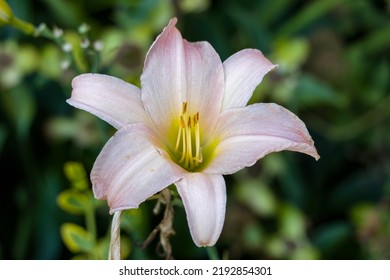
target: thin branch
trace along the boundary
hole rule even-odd
[[[174,211],[172,204],[170,191],[167,188],[160,192],[160,197],[155,209],[158,210],[162,203],[166,204],[165,205],[164,215],[162,220],[159,225],[157,225],[155,229],[151,232],[147,238],[140,246],[143,249],[147,247],[154,239],[157,235],[159,233],[160,240],[157,246],[157,251],[160,255],[165,257],[165,259],[173,259],[172,251],[172,247],[169,240],[171,236],[175,234],[173,227]],[[154,211],[155,214],[158,214],[158,211]]]

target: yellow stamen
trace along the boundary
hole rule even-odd
[[[177,139],[175,147],[175,152],[177,152],[178,148],[179,148],[181,135],[182,129],[184,127],[182,123],[182,118],[180,121],[180,125],[178,131]]]
[[[199,116],[199,112],[198,112],[192,116],[188,116],[187,111],[187,102],[183,102],[182,107],[182,113],[180,117],[180,121],[177,136],[175,148],[175,152],[180,159],[178,162],[182,167],[190,171],[197,167],[202,161],[202,152],[200,144],[200,131]],[[178,151],[181,150],[181,153]]]
[[[191,170],[193,166],[192,161],[193,160],[192,156],[192,152],[191,129],[191,119],[189,116],[186,131],[187,135],[186,136],[187,144],[186,155],[185,166],[189,167]]]
[[[197,112],[194,117],[195,135],[195,145],[196,149],[195,158],[198,162],[200,158],[200,136],[199,119],[199,112]],[[201,163],[201,160],[200,161]]]
[[[181,117],[181,127],[178,129],[182,131],[182,154],[181,158],[179,162],[181,163],[185,160],[187,143],[186,140],[186,125],[184,120],[182,116]]]

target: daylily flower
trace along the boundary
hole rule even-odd
[[[103,148],[94,165],[91,174],[95,198],[107,200],[111,213],[137,207],[149,197],[174,183],[184,204],[191,235],[197,246],[213,246],[220,236],[225,218],[226,198],[226,186],[222,175],[231,174],[247,166],[251,166],[259,159],[272,152],[287,150],[305,153],[315,158],[319,158],[313,142],[303,122],[291,112],[275,104],[261,104],[246,105],[254,90],[266,73],[275,67],[259,50],[247,49],[237,52],[222,63],[219,56],[208,42],[191,43],[183,39],[176,27],[177,18],[173,18],[148,51],[141,80],[141,89],[114,77],[100,74],[84,74],[75,78],[72,83],[73,89],[71,98],[67,102],[73,106],[88,111],[106,121],[118,130]]]

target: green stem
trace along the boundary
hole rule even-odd
[[[95,218],[95,208],[92,200],[91,198],[86,209],[85,214],[86,227],[88,232],[92,234],[94,242],[96,245],[97,239],[96,221]]]
[[[86,225],[88,232],[90,232],[94,237],[95,240],[96,238],[96,227],[95,214],[95,210],[93,204],[93,202],[90,202],[86,210],[85,216],[86,220]]]
[[[90,67],[89,71],[92,73],[97,73],[99,69],[99,64],[100,60],[99,53],[94,51],[95,52],[87,51],[90,53],[86,54],[89,56],[90,60]]]
[[[10,25],[14,26],[14,27],[19,29],[26,33],[27,34],[31,35],[35,31],[35,27],[32,24],[19,19],[18,18],[13,16],[13,17],[10,18]]]
[[[210,260],[220,260],[220,258],[217,250],[214,246],[212,247],[206,247],[206,250]]]
[[[111,233],[109,255],[109,260],[119,260],[121,259],[120,240],[120,227],[121,215],[122,211],[119,210],[114,213],[112,221],[111,229]]]

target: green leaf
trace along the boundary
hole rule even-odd
[[[147,216],[144,209],[144,206],[139,207],[141,208],[127,210],[122,212],[121,221],[121,228],[126,232],[131,234],[135,237],[138,238],[142,238],[143,234],[147,234],[147,224],[148,222],[146,218]]]
[[[312,1],[306,5],[302,10],[295,14],[293,18],[285,22],[284,26],[278,31],[278,36],[282,37],[286,37],[290,36],[294,33],[306,27],[311,25],[315,21],[326,15],[331,9],[333,9],[343,1],[340,0],[320,0],[316,1]]]
[[[127,238],[122,236],[121,239],[121,257],[122,259],[126,259],[130,254],[132,248],[131,245],[131,240]]]
[[[92,254],[95,259],[108,259],[110,243],[110,239],[109,236],[105,236],[105,237],[98,240],[96,245],[93,250],[93,252]],[[122,254],[121,255],[122,257]]]
[[[182,10],[186,13],[197,12],[201,12],[206,10],[210,5],[210,1],[208,0],[181,0],[183,1],[179,1],[178,3]]]
[[[82,164],[78,162],[66,162],[64,165],[64,171],[65,175],[70,182],[71,182],[72,188],[82,191],[88,188],[88,182],[86,172]]]
[[[88,63],[84,54],[84,50],[81,46],[81,39],[78,33],[74,32],[68,32],[64,34],[65,40],[66,42],[71,44],[72,46],[72,52],[74,61],[78,69],[83,72],[87,72],[89,70],[88,65]]]
[[[19,136],[23,138],[27,136],[29,130],[32,122],[35,116],[36,110],[36,104],[31,94],[30,89],[22,85],[0,93],[0,104],[2,105],[3,109],[7,116],[10,120],[15,126]]]
[[[281,235],[286,238],[292,240],[298,240],[305,237],[305,232],[306,228],[305,221],[303,214],[298,209],[291,205],[287,204],[280,208],[279,222]]]
[[[71,223],[66,223],[61,226],[61,236],[65,244],[70,251],[74,253],[86,252],[90,252],[94,248],[95,242],[93,235],[82,227],[78,225]]]
[[[297,100],[298,105],[306,108],[310,107],[319,106],[323,104],[327,104],[332,105],[337,108],[344,108],[348,104],[348,100],[342,92],[338,92],[328,84],[322,82],[318,79],[311,75],[301,75],[300,79],[299,79],[295,89],[293,92],[292,97]]]
[[[298,247],[292,253],[291,259],[298,260],[308,260],[319,259],[320,255],[317,249],[309,243],[304,241],[300,244],[298,244]]]
[[[293,72],[301,66],[306,60],[308,56],[309,52],[309,43],[307,39],[301,38],[297,38],[293,39],[289,38],[290,39],[280,39],[275,42],[273,47],[274,51],[272,55],[273,61],[277,61],[279,65],[279,69],[283,71],[289,72]]]
[[[244,243],[246,247],[253,250],[254,249],[261,249],[264,244],[265,240],[265,234],[263,229],[260,225],[260,224],[256,222],[252,222],[244,226],[242,234],[243,238],[242,242]]]
[[[273,256],[271,257],[278,258],[283,258],[283,256],[285,256],[287,252],[287,249],[285,241],[283,239],[276,235],[268,237],[265,243],[264,241],[265,249],[268,253],[269,254]]]
[[[58,204],[60,208],[69,213],[77,215],[78,214],[83,214],[89,202],[89,200],[88,196],[82,193],[77,192],[73,190],[65,190],[58,195],[57,200],[57,204]]]
[[[261,9],[259,9],[259,13],[262,15],[259,15],[259,20],[263,26],[269,26],[280,18],[280,14],[281,16],[285,11],[289,9],[291,5],[295,5],[293,0],[274,0],[272,1],[261,1]]]
[[[247,205],[257,214],[264,216],[268,216],[272,215],[275,211],[276,205],[276,200],[272,192],[262,181],[258,180],[247,180],[242,183],[236,190],[236,194],[238,199],[243,203]]]
[[[9,24],[10,20],[13,16],[13,13],[11,9],[8,4],[4,0],[0,0],[0,26],[4,25]]]
[[[328,258],[335,254],[342,255],[343,252],[338,252],[339,248],[347,247],[348,242],[351,242],[353,235],[354,234],[352,230],[351,225],[343,221],[338,222],[333,222],[322,226],[317,229],[313,234],[313,244],[320,249],[323,254],[324,254],[323,258]]]
[[[106,237],[99,239],[96,245],[93,250],[92,254],[92,258],[97,259],[107,259],[109,254],[110,241],[109,236],[106,236]],[[132,243],[130,239],[124,236],[121,236],[121,241],[120,239],[121,245],[121,259],[125,259],[130,255],[132,247]]]
[[[390,36],[388,36],[390,31],[390,24],[385,24],[382,26],[374,30],[355,44],[351,46],[348,50],[349,54],[354,53],[352,52],[363,54],[361,53],[368,54],[372,54],[379,53],[384,51],[385,53],[390,43]]]
[[[40,71],[43,75],[48,77],[51,78],[58,78],[63,73],[61,67],[60,67],[62,59],[63,59],[63,55],[58,47],[54,45],[45,45],[42,49],[41,54],[41,58]]]

